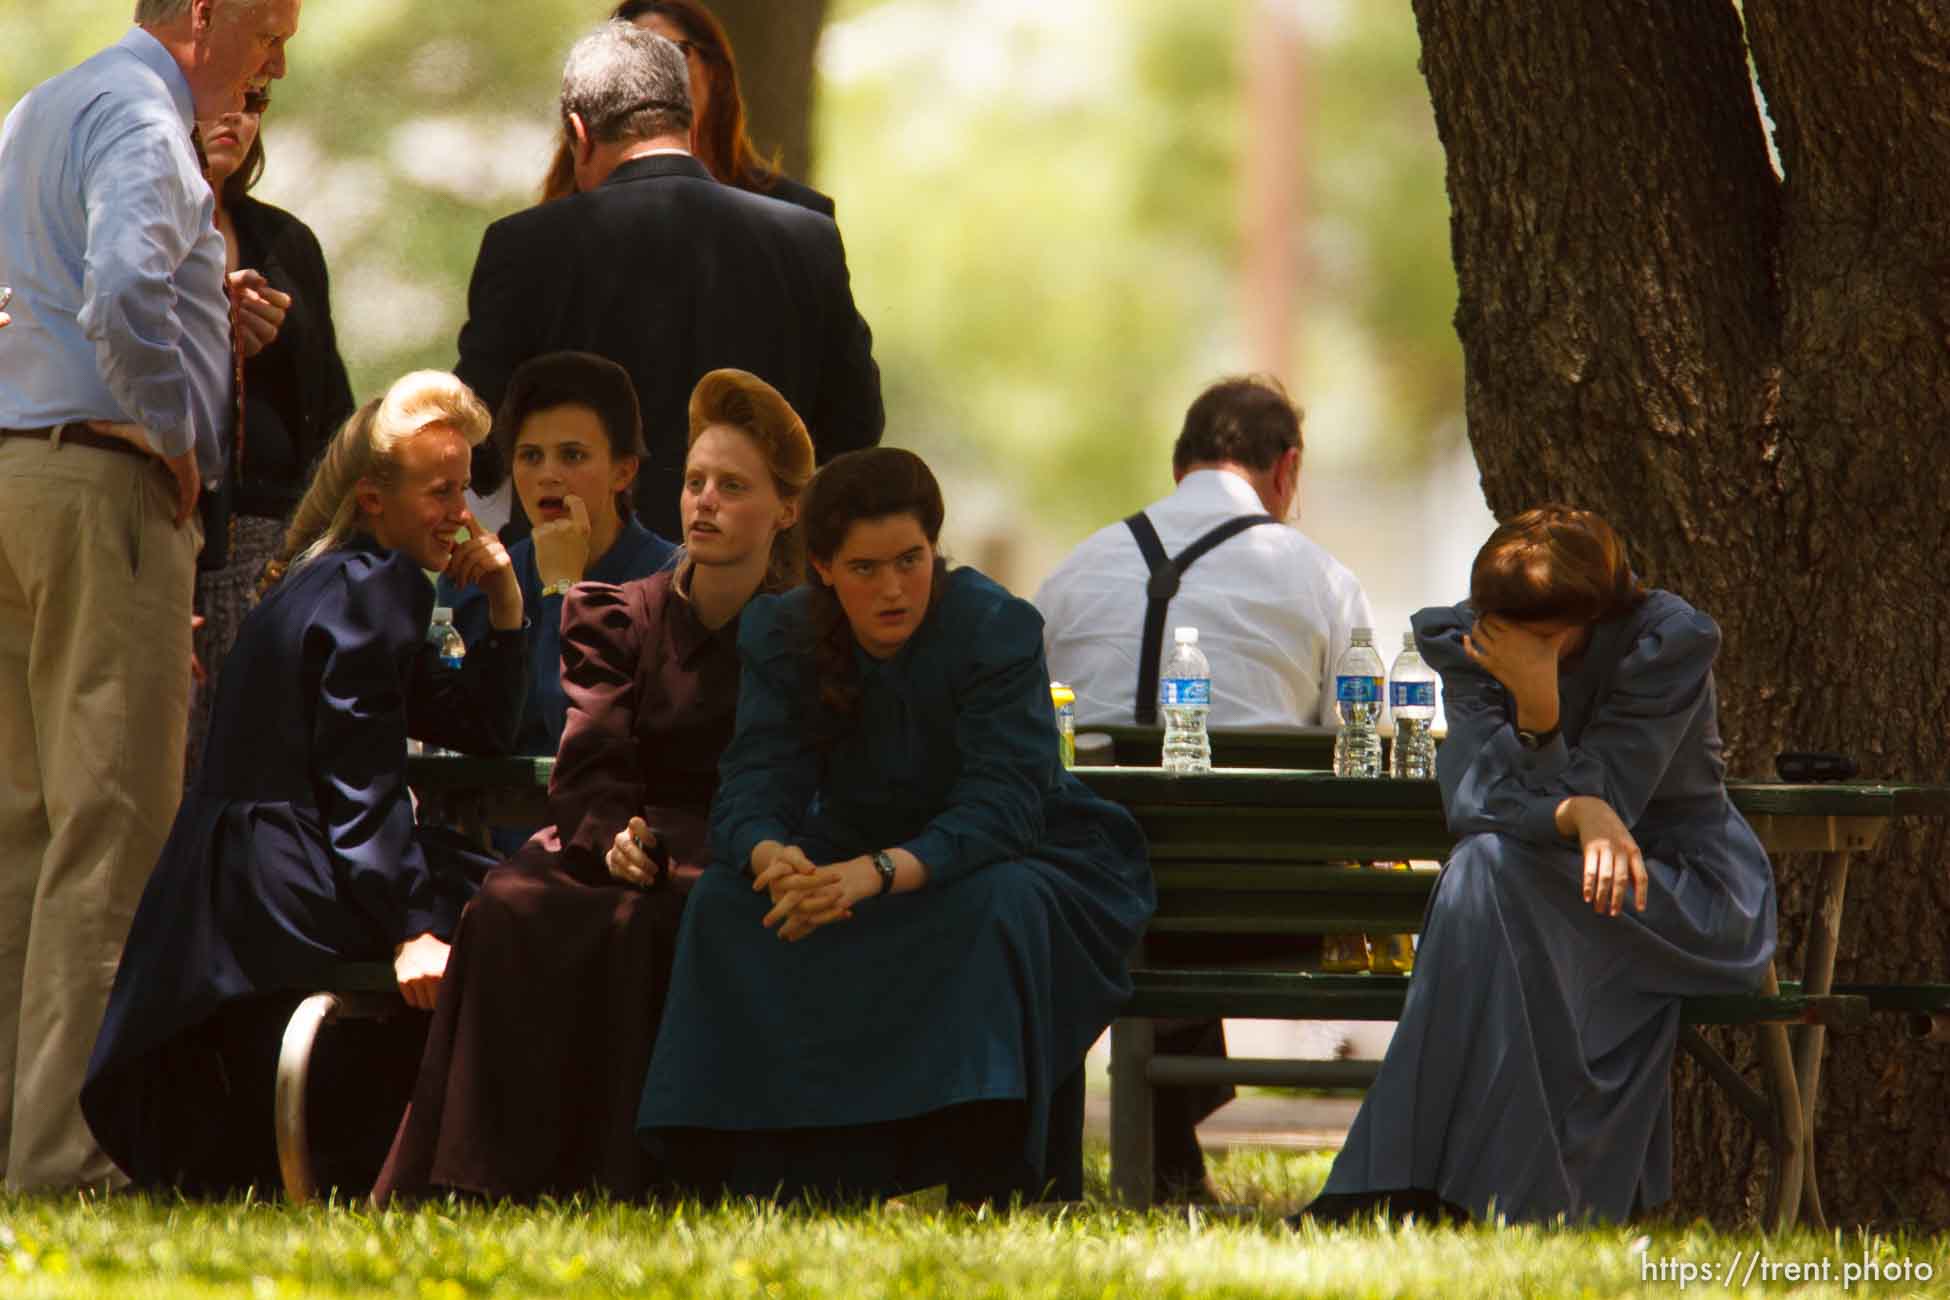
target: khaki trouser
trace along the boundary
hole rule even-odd
[[[163,845],[180,799],[189,678],[191,601],[200,529],[194,517],[179,529],[173,523],[175,492],[160,462],[94,448],[0,437],[0,1171],[9,1189],[66,1187],[119,1180],[82,1120],[77,1099],[133,914]]]

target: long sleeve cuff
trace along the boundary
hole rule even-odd
[[[968,869],[954,852],[952,840],[948,834],[938,829],[929,829],[898,846],[910,853],[927,868],[929,885],[934,886],[948,883],[966,874]]]
[[[753,852],[758,844],[767,840],[790,843],[791,831],[783,822],[768,819],[751,821],[741,825],[732,837],[732,861],[724,864],[737,873],[748,873]]]
[[[1561,732],[1555,735],[1540,749],[1533,751],[1525,748],[1516,738],[1514,727],[1507,725],[1499,729],[1491,742],[1507,760],[1511,769],[1526,787],[1541,795],[1548,796],[1570,767],[1570,752]],[[1556,809],[1562,798],[1543,797],[1532,802],[1521,817],[1521,837],[1534,843],[1558,845],[1567,841],[1556,826]]]

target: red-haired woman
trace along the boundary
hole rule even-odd
[[[787,177],[758,154],[749,137],[734,54],[723,26],[698,0],[622,0],[610,15],[613,20],[630,22],[676,43],[687,57],[693,106],[692,152],[721,183],[790,202],[832,217],[836,209],[830,197]],[[559,146],[541,189],[543,203],[576,192],[572,159],[566,139]]]
[[[1495,531],[1475,560],[1468,604],[1423,610],[1412,619],[1420,652],[1442,675],[1450,731],[1437,760],[1449,828],[1461,838],[1436,883],[1401,1024],[1311,1217],[1333,1221],[1375,1207],[1528,1220],[1619,1220],[1670,1196],[1671,1132],[1669,1077],[1683,997],[1756,988],[1776,947],[1776,902],[1771,866],[1755,835],[1726,797],[1712,670],[1719,628],[1677,595],[1641,586],[1616,532],[1594,513],[1551,504],[1522,513]]]
[[[596,1191],[623,1200],[653,1191],[660,1171],[633,1136],[636,1106],[661,1011],[684,893],[707,861],[707,818],[739,694],[738,628],[753,596],[792,587],[803,568],[797,501],[813,472],[814,451],[803,422],[777,390],[747,371],[708,372],[692,392],[681,503],[685,548],[676,568],[622,583],[584,582],[570,589],[561,613],[561,681],[568,715],[548,800],[554,820],[511,860],[491,872],[461,921],[411,1103],[374,1192],[376,1201],[454,1189],[493,1199]]]

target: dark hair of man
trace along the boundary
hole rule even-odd
[[[1494,616],[1516,622],[1591,624],[1616,618],[1643,602],[1647,592],[1632,570],[1623,539],[1602,517],[1590,511],[1554,503],[1526,510],[1499,526],[1481,548],[1472,566],[1470,602],[1479,617]]]
[[[929,612],[941,598],[947,567],[938,544],[946,507],[937,481],[924,460],[909,450],[882,446],[853,451],[834,458],[815,474],[802,502],[801,518],[808,558],[830,567],[854,523],[908,515],[915,520],[936,554]],[[836,592],[822,581],[809,562],[805,581],[813,590],[814,659],[822,724],[814,730],[821,747],[829,747],[857,723],[862,695],[854,653],[857,642]]]
[[[514,466],[516,441],[524,424],[534,414],[566,406],[581,406],[594,413],[605,434],[612,460],[629,456],[646,457],[639,403],[630,375],[619,365],[589,352],[561,351],[538,356],[521,365],[513,374],[494,420],[491,439],[504,466]],[[619,515],[630,517],[629,492],[618,493]]]
[[[1174,470],[1181,475],[1194,465],[1227,461],[1257,472],[1271,469],[1288,450],[1303,448],[1302,413],[1291,401],[1279,381],[1269,376],[1255,375],[1223,379],[1206,388],[1189,407],[1173,453]]]
[[[687,61],[676,44],[632,24],[611,20],[574,44],[564,66],[560,106],[566,128],[571,113],[579,117],[592,140],[601,144],[651,139],[668,135],[689,136],[692,118]]]

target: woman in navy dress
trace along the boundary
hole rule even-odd
[[[1639,585],[1617,533],[1591,512],[1547,505],[1521,514],[1495,531],[1474,562],[1469,604],[1423,610],[1412,619],[1421,655],[1442,675],[1449,730],[1436,763],[1449,826],[1459,837],[1432,896],[1401,1023],[1321,1196],[1305,1212],[1319,1219],[1342,1219],[1388,1201],[1394,1209],[1530,1220],[1619,1220],[1669,1198],[1671,1155],[1670,1073],[1683,997],[1754,990],[1775,951],[1774,876],[1763,848],[1726,795],[1712,667],[1720,643],[1717,625],[1678,596]]]
[[[638,1122],[645,1137],[667,1149],[679,1184],[705,1194],[867,1197],[944,1182],[958,1202],[1081,1195],[1082,1058],[1129,996],[1127,957],[1154,905],[1145,842],[1129,814],[1092,794],[1061,766],[1037,611],[971,568],[949,570],[936,552],[944,505],[932,474],[912,452],[879,447],[837,457],[812,481],[803,515],[812,574],[795,592],[753,600],[739,630],[744,673],[735,732],[712,811],[712,864],[691,892]]]
[[[493,872],[464,914],[406,1118],[374,1190],[375,1200],[452,1188],[493,1199],[598,1191],[616,1198],[638,1198],[658,1185],[660,1171],[634,1137],[635,1113],[664,998],[684,893],[708,860],[708,813],[739,696],[738,626],[755,593],[788,589],[804,568],[796,504],[815,467],[813,446],[801,420],[778,392],[748,372],[725,369],[706,374],[689,400],[689,445],[680,507],[687,547],[677,568],[619,585],[585,582],[568,595],[563,616],[562,682],[569,699],[568,722],[548,798],[554,822]]]
[[[568,708],[561,672],[563,611],[568,589],[584,580],[618,585],[657,572],[673,559],[674,546],[639,523],[629,505],[629,491],[644,453],[639,405],[628,371],[605,358],[582,352],[558,352],[535,357],[514,371],[490,436],[501,456],[512,465],[514,489],[534,530],[507,548],[529,617],[528,650],[529,673],[515,753],[553,757],[561,744]],[[469,646],[489,632],[489,601],[481,588],[464,589],[448,576],[437,585],[437,602],[454,610],[454,625]],[[493,840],[497,853],[512,856],[538,828],[496,830]]]
[[[459,912],[485,865],[418,827],[404,775],[408,735],[460,750],[504,754],[512,744],[526,663],[522,600],[506,553],[490,533],[455,546],[455,532],[471,523],[464,501],[470,447],[487,433],[488,412],[453,375],[416,372],[358,411],[333,440],[296,514],[266,595],[244,622],[219,688],[205,763],[180,810],[132,926],[82,1094],[83,1111],[105,1150],[136,1183],[214,1194],[278,1180],[271,1107],[277,1042],[294,1003],[347,962],[390,962],[407,1003],[430,1010]],[[380,1117],[376,1151],[317,1113],[336,1099],[334,1064],[319,1062],[313,1121],[320,1147],[339,1158],[320,1172],[351,1184],[375,1170],[405,1091],[386,1096],[387,1074],[410,1076],[425,1017],[408,1017],[348,1050],[342,1065],[347,1114]],[[456,671],[443,668],[425,636],[434,598],[428,568],[486,591],[492,628]]]

